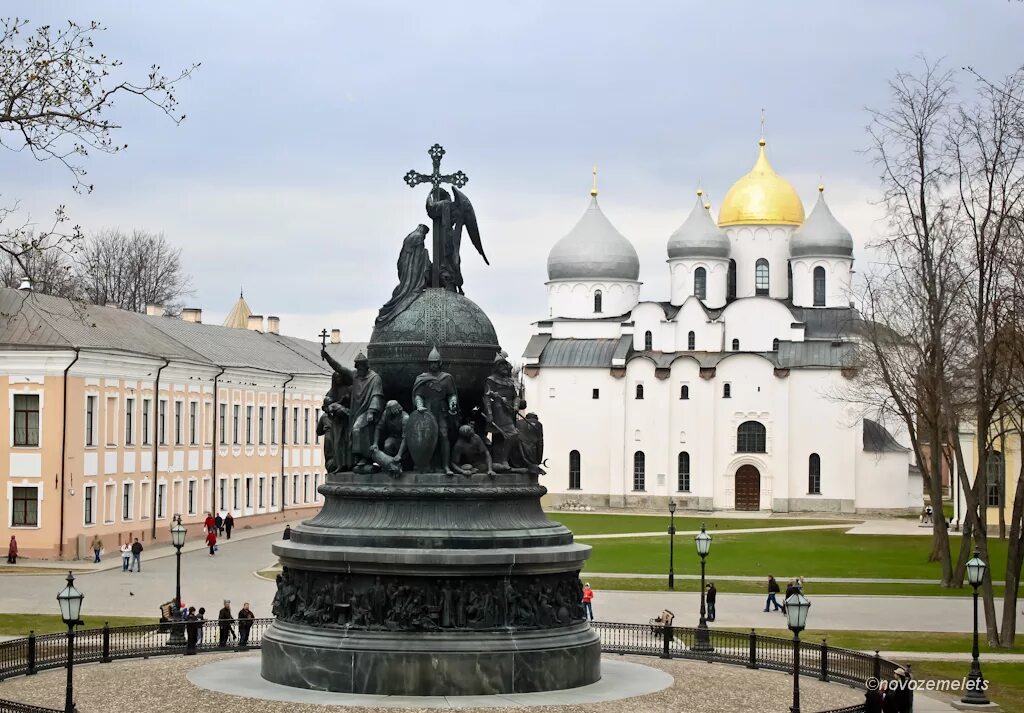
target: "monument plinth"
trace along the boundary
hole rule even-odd
[[[319,488],[325,502],[319,514],[291,529],[291,539],[272,545],[283,566],[273,607],[275,622],[263,638],[261,672],[267,680],[296,687],[341,692],[400,695],[470,695],[546,691],[584,686],[600,679],[600,641],[583,616],[580,572],[591,548],[574,543],[570,530],[548,519],[542,511],[543,429],[535,414],[521,414],[526,405],[489,319],[463,292],[459,252],[463,228],[483,257],[475,212],[460,188],[468,180],[464,174],[440,175],[441,146],[430,149],[433,174],[407,173],[408,184],[432,183],[426,206],[434,227],[432,259],[423,244],[429,229],[421,224],[404,239],[398,265],[399,284],[379,313],[367,356],[357,356],[354,371],[322,353],[335,372],[317,431],[325,437],[326,483]],[[453,183],[454,199],[439,185]]]

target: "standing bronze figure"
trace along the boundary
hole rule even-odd
[[[522,406],[516,382],[512,375],[512,366],[500,353],[495,357],[493,373],[486,380],[484,396],[482,403],[482,412],[488,431],[491,435],[493,466],[495,472],[506,472],[510,469],[509,455],[519,434],[516,422],[519,410]]]
[[[446,474],[453,475],[450,463],[449,421],[454,419],[458,411],[458,400],[455,382],[451,374],[441,371],[441,356],[435,346],[427,357],[428,370],[417,377],[413,387],[413,400],[417,410],[430,413],[435,419],[438,433],[434,464],[440,466]]]

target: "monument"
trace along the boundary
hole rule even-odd
[[[397,264],[399,284],[380,311],[367,352],[350,369],[322,353],[335,372],[320,424],[329,472],[320,490],[326,500],[319,514],[291,529],[291,538],[272,545],[283,566],[273,607],[276,620],[263,638],[261,672],[266,680],[295,687],[351,693],[403,695],[469,695],[548,691],[588,685],[600,679],[600,641],[583,616],[579,572],[591,548],[575,543],[569,529],[548,519],[542,511],[543,429],[535,414],[523,414],[526,405],[487,314],[464,295],[460,253],[463,230],[486,263],[474,208],[461,189],[468,180],[465,173],[441,174],[442,146],[431,148],[432,173],[406,173],[407,185],[431,184],[425,207],[433,228],[420,224],[403,240]],[[424,240],[432,232],[432,252],[428,253]]]

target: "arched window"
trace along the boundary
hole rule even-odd
[[[647,352],[653,350],[653,337],[652,332],[648,330],[644,335],[644,348]]]
[[[816,452],[809,455],[808,470],[808,494],[821,494],[821,466],[820,457]]]
[[[594,313],[602,313],[602,290],[596,290],[594,294]]]
[[[755,295],[769,295],[769,263],[765,258],[759,258],[755,264]]]
[[[726,382],[723,386],[723,398],[731,398],[731,384]]]
[[[739,340],[734,338],[732,341],[732,350],[734,351],[738,351],[740,346],[740,344]]]
[[[579,450],[571,450],[569,456],[569,489],[577,490],[581,488],[581,460]]]
[[[706,299],[706,269],[702,267],[698,267],[694,273],[694,296],[702,300]]]
[[[988,507],[1002,507],[1004,502],[1003,496],[1005,477],[1005,464],[1001,451],[989,451],[986,462],[986,501]]]
[[[736,298],[737,287],[736,283],[737,279],[736,263],[734,259],[730,259],[727,274],[727,299],[731,300]]]
[[[635,451],[633,459],[633,491],[645,491],[645,454],[641,451]]]
[[[766,452],[766,430],[764,425],[755,421],[748,421],[739,425],[737,429],[737,452],[742,453],[762,453]]]
[[[635,397],[638,400],[644,400],[644,388],[642,384],[636,384]]]
[[[779,351],[779,347],[780,341],[778,338],[774,338],[772,344],[772,350],[773,352],[777,352]]]
[[[689,390],[688,385],[683,384],[680,388],[680,400],[689,400]]]
[[[695,331],[689,331],[687,338],[687,349],[691,351],[695,350]]]
[[[826,273],[824,267],[820,266],[814,268],[813,273],[813,306],[825,306],[826,302],[825,293],[826,295]]]
[[[793,284],[792,261],[787,259],[787,297],[792,300],[793,292]]]
[[[688,452],[683,451],[678,454],[678,476],[677,491],[690,492],[690,457]]]

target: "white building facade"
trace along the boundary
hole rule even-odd
[[[661,508],[674,499],[682,509],[847,512],[920,510],[922,483],[908,451],[881,424],[865,418],[845,399],[859,316],[848,302],[853,265],[853,239],[828,209],[820,186],[817,205],[806,219],[798,194],[768,163],[763,139],[755,167],[728,191],[716,223],[701,195],[686,221],[668,239],[667,258],[672,282],[668,302],[640,302],[640,265],[635,249],[602,213],[593,190],[591,204],[578,224],[552,248],[548,261],[548,319],[541,321],[524,354],[526,400],[544,423],[550,505],[573,501],[604,507]]]

